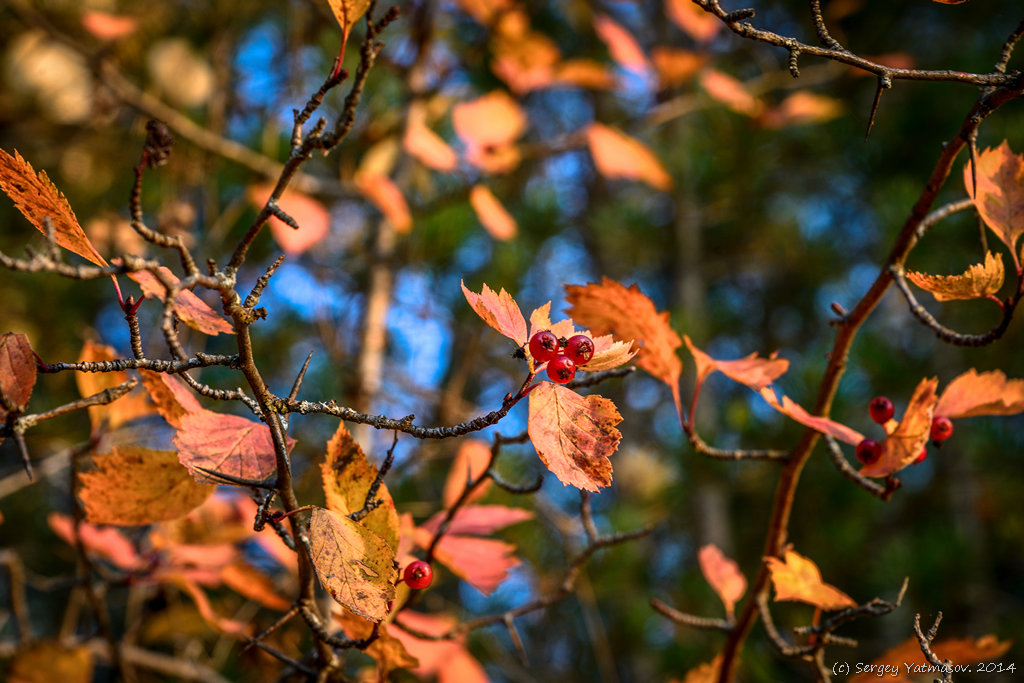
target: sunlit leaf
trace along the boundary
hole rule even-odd
[[[389,624],[382,623],[377,626],[377,637],[364,652],[378,663],[379,673],[381,680],[387,680],[390,672],[399,669],[412,669],[418,667],[418,660],[407,651],[402,641],[389,633]],[[334,620],[350,639],[367,639],[374,631],[375,623],[352,613],[339,605],[333,604],[331,613]],[[408,614],[407,609],[402,614]]]
[[[547,330],[552,332],[556,337],[568,339],[577,334],[583,334],[590,337],[594,344],[594,353],[590,361],[576,368],[591,372],[615,368],[632,359],[638,352],[631,338],[624,341],[616,340],[612,334],[595,335],[589,330],[578,330],[574,325],[572,319],[565,319],[553,324],[550,319],[550,310],[551,302],[547,303],[533,311],[530,318],[530,338],[539,331]],[[529,358],[531,353],[527,347],[526,351]]]
[[[768,386],[763,388],[758,392],[772,408],[786,415],[797,422],[849,444],[858,445],[865,437],[861,433],[847,426],[824,417],[811,415],[801,406],[783,394],[780,400],[773,387]]]
[[[887,666],[889,672],[897,670],[906,675],[895,680],[908,682],[910,673],[921,674],[931,674],[930,678],[935,678],[935,672],[923,654],[918,639],[913,636],[874,659],[870,664],[875,668],[869,669],[865,667],[863,672],[850,678],[850,683],[866,683],[879,680],[878,671]],[[931,648],[941,662],[948,659],[953,665],[967,665],[995,660],[1006,653],[1014,643],[1010,641],[1001,641],[994,635],[989,634],[978,638],[959,638],[939,639],[931,644]]]
[[[411,108],[403,140],[403,145],[406,151],[425,165],[439,171],[450,172],[456,169],[458,160],[454,151],[444,140],[427,126],[422,114],[414,116]]]
[[[605,65],[589,59],[568,59],[557,66],[552,80],[556,84],[572,85],[595,90],[608,90],[615,87],[615,79],[613,75]]]
[[[655,154],[643,143],[621,132],[600,123],[593,123],[586,130],[589,149],[598,172],[611,179],[621,178],[641,181],[658,190],[666,191],[672,187],[673,181]]]
[[[138,30],[138,18],[127,15],[119,15],[97,10],[84,10],[81,17],[81,23],[84,29],[100,40],[113,41],[131,34]]]
[[[230,588],[244,597],[268,608],[281,611],[288,611],[294,602],[284,596],[269,575],[243,560],[239,560],[223,567],[220,572],[220,578],[224,585]]]
[[[973,368],[954,379],[943,391],[934,409],[934,415],[947,417],[952,419],[985,415],[1013,415],[1024,411],[1024,379],[1008,379],[1002,371],[996,370],[980,373]]]
[[[644,74],[650,69],[650,65],[645,54],[631,33],[622,26],[604,14],[595,14],[593,21],[595,30],[598,36],[606,45],[613,60],[626,70],[638,74]]]
[[[24,410],[30,398],[36,381],[37,367],[34,353],[25,335],[7,332],[0,336],[0,390],[9,402],[20,410]],[[7,419],[7,410],[0,403],[0,424]]]
[[[802,125],[820,123],[831,120],[841,115],[843,111],[843,106],[841,102],[833,98],[801,90],[790,95],[777,106],[771,108],[764,112],[759,121],[764,128],[775,129],[795,125]]]
[[[497,240],[506,241],[515,237],[517,232],[517,225],[515,220],[489,189],[483,185],[475,185],[471,190],[469,195],[470,203],[478,218],[490,235]]]
[[[110,404],[89,406],[88,413],[94,432],[102,426],[112,429],[137,418],[152,414],[157,410],[146,401],[145,394],[137,388]],[[75,379],[79,392],[83,397],[95,394],[123,383],[129,380],[129,373],[122,371],[117,372],[93,373],[80,372],[75,374]],[[119,358],[112,347],[87,340],[83,346],[77,362],[100,362],[111,361]]]
[[[382,175],[357,175],[354,180],[356,188],[374,205],[399,233],[406,233],[411,230],[413,223],[410,210],[403,194],[396,184],[389,177]]]
[[[723,602],[729,619],[733,619],[735,603],[745,594],[747,582],[736,563],[727,557],[713,544],[702,546],[698,553],[698,558],[702,573]]]
[[[702,383],[710,373],[717,371],[721,372],[734,381],[741,383],[756,391],[768,386],[788,370],[789,360],[777,358],[777,351],[772,353],[768,358],[762,358],[755,352],[741,359],[733,360],[716,360],[696,347],[686,334],[683,339],[694,358],[697,370],[697,382]]]
[[[9,683],[52,683],[56,681],[63,683],[92,683],[94,665],[92,653],[87,645],[71,647],[55,640],[39,640],[28,642],[18,647],[6,669]]]
[[[934,275],[912,271],[906,273],[906,278],[919,287],[931,293],[937,301],[981,298],[996,294],[1004,283],[1004,269],[1002,257],[987,251],[984,263],[970,266],[963,274],[950,276]]]
[[[698,6],[691,0],[665,0],[665,10],[668,17],[694,40],[701,43],[710,42],[724,25],[717,17]]]
[[[712,660],[701,664],[688,672],[682,683],[718,683],[721,663],[721,653]]]
[[[517,304],[510,294],[502,288],[500,293],[496,293],[483,283],[481,293],[477,294],[469,290],[462,281],[461,286],[466,299],[477,314],[491,327],[512,340],[522,347],[527,341],[526,322]]]
[[[265,424],[234,415],[222,414],[207,409],[181,417],[174,443],[179,449],[180,463],[193,470],[193,476],[200,482],[211,482],[210,477],[195,469],[199,467],[219,473],[250,480],[264,480],[276,472],[276,459],[273,441],[269,427]],[[295,440],[288,438],[289,450]]]
[[[82,545],[88,553],[104,558],[123,571],[134,571],[140,569],[144,563],[130,540],[119,530],[112,527],[99,527],[84,521],[79,524],[79,535]],[[46,519],[53,532],[71,546],[76,546],[75,523],[71,516],[51,511]]]
[[[294,220],[299,227],[297,230],[275,216],[271,217],[269,222],[272,238],[286,254],[297,255],[305,252],[325,238],[329,232],[330,220],[330,213],[323,204],[314,198],[295,190],[287,189],[276,202],[280,209]],[[271,196],[274,188],[273,184],[268,183],[249,186],[247,196],[255,206],[262,208]]]
[[[750,93],[745,85],[733,77],[718,70],[709,68],[701,75],[701,85],[710,97],[736,112],[751,117],[756,117],[763,111],[764,105],[759,99]]]
[[[183,289],[178,291],[173,300],[174,313],[189,326],[208,335],[216,335],[220,333],[234,334],[233,326],[190,290]],[[155,298],[161,301],[167,296],[167,289],[157,276],[147,270],[128,273],[128,277],[135,281],[142,289],[146,297]],[[176,284],[180,281],[167,267],[161,266],[158,271],[172,284]]]
[[[872,477],[885,477],[911,464],[917,459],[929,440],[933,414],[938,398],[936,394],[938,378],[925,379],[919,382],[910,400],[906,411],[896,427],[882,443],[882,456],[875,462],[860,469],[862,475]]]
[[[1012,253],[1016,252],[1016,242],[1024,232],[1024,157],[1013,153],[1006,140],[996,149],[988,148],[977,155],[977,191],[974,187],[972,165],[969,161],[964,167],[964,181],[967,192],[971,197],[980,216]]]
[[[370,4],[370,0],[327,0],[328,3],[343,33],[343,46],[356,22],[365,14]]]
[[[499,173],[508,171],[519,164],[520,154],[513,144],[526,129],[527,118],[523,108],[505,92],[498,90],[471,101],[461,103],[455,106],[452,113],[454,130],[467,146],[466,158],[471,163],[489,172]]]
[[[480,663],[474,659],[466,648],[464,635],[451,639],[422,639],[413,635],[400,626],[404,625],[415,632],[431,636],[439,636],[449,632],[459,623],[452,617],[437,615],[430,615],[407,609],[402,610],[395,623],[390,627],[391,634],[402,642],[409,654],[419,660],[419,666],[412,672],[418,676],[423,677],[436,676],[438,683],[488,683],[489,679]]]
[[[824,610],[835,610],[856,606],[856,602],[844,593],[833,586],[823,582],[819,569],[813,561],[787,548],[784,554],[784,561],[774,557],[765,558],[775,590],[775,601],[801,601],[817,606]]]
[[[475,480],[479,478],[487,468],[491,459],[491,446],[482,440],[469,438],[462,441],[450,467],[442,493],[442,506],[449,509],[462,494],[465,489],[468,478]],[[467,505],[479,500],[485,496],[489,490],[492,483],[489,478],[480,486],[476,488],[466,501]]]
[[[202,411],[202,407],[190,388],[180,379],[174,375],[142,369],[140,375],[145,388],[160,415],[173,427],[179,427],[180,419],[189,413]]]
[[[659,81],[662,88],[672,87],[687,83],[707,64],[708,57],[688,50],[660,46],[653,49],[651,55],[655,69],[659,76]]]

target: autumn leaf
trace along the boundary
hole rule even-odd
[[[90,554],[104,558],[123,571],[131,572],[140,569],[144,563],[131,541],[118,530],[112,527],[99,527],[87,522],[81,522],[78,530],[82,545]],[[57,536],[73,547],[77,546],[74,520],[71,516],[51,511],[47,518],[48,524]]]
[[[527,119],[525,112],[507,93],[497,90],[472,101],[460,103],[452,109],[453,126],[457,135],[464,141],[467,147],[466,158],[472,164],[488,172],[499,173],[510,171],[519,164],[520,154],[513,144],[526,129]]]
[[[402,642],[408,653],[417,659],[420,665],[412,671],[416,675],[422,677],[436,676],[438,683],[488,683],[489,679],[480,663],[472,657],[465,645],[465,634],[451,639],[422,639],[413,635],[402,627],[430,636],[438,636],[448,633],[457,626],[457,619],[443,615],[430,615],[406,609],[401,611],[395,622],[390,627],[391,634]]]
[[[388,680],[389,673],[398,669],[412,669],[418,666],[418,660],[407,651],[402,641],[389,633],[389,625],[384,622],[376,626],[377,635],[374,641],[363,652],[378,663],[380,680]],[[331,616],[350,639],[364,640],[372,635],[375,626],[373,622],[356,615],[337,604],[332,604]]]
[[[527,343],[527,335],[526,322],[516,302],[508,292],[502,288],[500,293],[496,293],[483,283],[480,295],[469,290],[461,281],[462,290],[467,300],[476,313],[491,327],[521,346]]]
[[[458,499],[465,489],[468,478],[476,481],[487,468],[491,459],[491,445],[484,441],[470,438],[465,440],[461,443],[452,463],[442,491],[442,504],[444,508],[450,508]],[[489,478],[480,486],[475,489],[466,500],[466,504],[470,504],[479,500],[485,496],[489,490],[492,483]]]
[[[980,298],[995,295],[1004,283],[1004,269],[1002,257],[987,251],[984,263],[970,266],[963,274],[952,276],[939,276],[916,272],[907,272],[906,277],[917,286],[931,293],[937,301],[943,301]]]
[[[801,406],[793,401],[787,396],[783,395],[780,400],[773,387],[763,387],[758,392],[771,407],[798,422],[817,431],[831,436],[846,443],[857,445],[865,438],[861,433],[847,426],[824,417],[811,415]]]
[[[235,637],[248,638],[253,630],[252,624],[246,621],[232,619],[220,616],[214,608],[208,597],[196,580],[183,573],[167,572],[160,577],[163,584],[174,586],[183,591],[193,601],[199,614],[207,624],[218,631]]]
[[[247,562],[240,560],[226,565],[220,571],[220,580],[227,586],[247,599],[258,603],[270,609],[281,611],[288,611],[294,603],[283,595],[271,577]]]
[[[736,563],[727,557],[714,544],[709,544],[702,547],[697,554],[701,570],[704,576],[723,602],[730,622],[734,617],[734,607],[736,603],[745,593],[747,586],[747,582]]]
[[[819,569],[813,561],[788,548],[784,551],[784,560],[770,556],[765,558],[776,593],[775,601],[800,601],[814,605],[824,610],[835,610],[851,607],[856,607],[857,603],[844,593],[833,586],[823,582]]]
[[[343,33],[342,54],[344,53],[345,45],[352,29],[355,24],[366,12],[370,4],[370,0],[327,0],[328,3]]]
[[[491,45],[494,58],[491,64],[491,71],[506,83],[514,93],[523,94],[549,85],[553,82],[556,67],[561,58],[561,53],[556,43],[546,35],[532,30],[526,13],[521,10],[502,13],[496,24]]]
[[[617,448],[622,435],[615,427],[622,419],[613,403],[608,399],[594,395],[584,397],[563,386],[544,381],[530,393],[528,430],[529,436],[541,460],[563,484],[595,492],[612,482],[612,467],[609,458]]]
[[[127,15],[119,15],[96,10],[84,10],[81,17],[81,23],[84,29],[100,40],[109,41],[115,40],[131,34],[137,30],[139,22],[137,18]]]
[[[975,188],[971,161],[964,167],[964,182],[968,194],[974,201],[976,209],[983,220],[1009,249],[1016,262],[1016,242],[1024,232],[1024,157],[1013,153],[1006,140],[996,149],[987,148],[977,155],[977,188]]]
[[[20,411],[24,410],[31,396],[37,376],[37,367],[34,353],[25,335],[7,332],[0,336],[0,390],[7,401]],[[0,423],[5,422],[8,414],[2,401],[0,404]]]
[[[959,4],[963,4],[969,0],[932,0],[935,2],[942,4],[948,4],[952,5]]]
[[[515,238],[517,231],[517,225],[515,220],[487,187],[483,185],[475,185],[471,190],[469,195],[470,203],[478,218],[488,232],[494,239],[505,241]]]
[[[594,28],[599,38],[606,46],[612,59],[627,71],[640,75],[646,74],[650,70],[650,65],[645,54],[635,39],[629,31],[606,15],[602,14],[596,14],[593,19]]]
[[[458,160],[456,154],[446,142],[426,125],[422,107],[414,108],[410,107],[408,121],[403,140],[403,145],[406,151],[426,166],[439,171],[450,172],[456,169]],[[414,112],[420,112],[414,116]]]
[[[113,447],[111,453],[95,454],[92,459],[96,470],[79,472],[81,487],[79,494],[85,509],[86,520],[95,524],[140,525],[182,517],[201,504],[212,494],[214,487],[196,482],[186,468],[181,465],[176,452],[153,450],[137,446]]]
[[[193,468],[200,467],[208,470],[241,478],[260,481],[268,478],[276,472],[276,457],[270,429],[267,425],[234,415],[223,414],[204,409],[181,417],[174,443],[179,449],[179,461],[193,471],[193,475],[199,482],[211,482],[210,477]],[[289,437],[288,442],[289,451],[295,442]]]
[[[320,466],[327,509],[344,516],[361,510],[364,506],[369,489],[377,477],[378,471],[368,460],[345,426],[341,421],[335,433],[328,443],[325,460]],[[382,502],[359,522],[380,536],[393,549],[397,549],[399,529],[398,515],[391,495],[386,485],[382,481],[375,497]]]
[[[686,676],[681,683],[718,683],[722,656],[719,654],[709,662],[705,662],[687,672]]]
[[[758,116],[764,109],[763,103],[749,92],[744,84],[733,77],[715,69],[708,69],[701,75],[701,85],[710,97],[737,113],[752,117]]]
[[[762,126],[769,129],[776,129],[794,125],[802,125],[820,123],[831,120],[839,116],[843,110],[842,102],[833,98],[801,90],[793,93],[777,106],[769,109],[763,113],[759,121]]]
[[[220,333],[234,334],[234,329],[231,324],[218,314],[190,290],[182,289],[175,296],[172,304],[176,315],[189,326],[205,334],[214,336]],[[167,289],[156,275],[148,271],[129,272],[127,276],[140,285],[146,297],[163,301],[167,295]],[[160,266],[159,271],[174,285],[180,281],[166,266]]]
[[[154,403],[159,414],[172,426],[176,428],[180,427],[180,419],[189,413],[198,412],[203,409],[197,398],[183,381],[177,377],[170,374],[141,369],[140,374],[144,387]]]
[[[330,220],[330,213],[323,204],[314,198],[295,190],[287,189],[277,201],[278,208],[293,219],[299,227],[297,230],[275,216],[271,216],[269,223],[272,238],[287,255],[297,255],[307,251],[326,237],[329,232]],[[273,194],[274,184],[265,183],[250,186],[247,191],[247,196],[252,204],[259,208],[263,207]]]
[[[934,641],[930,646],[940,661],[948,660],[953,664],[966,665],[994,660],[1007,652],[1012,645],[1012,641],[1001,641],[994,635],[989,634],[978,638],[954,638]],[[876,668],[869,670],[865,667],[865,671],[849,679],[850,683],[866,683],[879,680],[877,672],[882,667],[888,665],[890,671],[898,670],[906,673],[908,666],[920,673],[935,672],[925,668],[917,670],[917,667],[931,667],[922,651],[918,639],[912,636],[895,647],[889,650],[871,662]],[[908,677],[901,676],[898,681],[909,681]]]
[[[314,506],[309,528],[311,558],[321,582],[334,600],[356,614],[376,622],[386,618],[388,611],[388,604],[395,596],[395,584],[398,578],[394,551],[385,540],[366,527],[332,511]]]
[[[97,251],[85,234],[66,198],[52,183],[44,170],[37,175],[31,165],[16,151],[13,156],[0,148],[0,189],[13,200],[17,209],[43,234],[47,234],[45,219],[51,219],[57,244],[99,266],[106,266],[107,262]]]
[[[465,505],[458,510],[448,526],[446,534],[486,536],[508,526],[528,520],[533,518],[533,513],[528,510],[500,505]],[[419,527],[432,535],[436,534],[448,514],[448,510],[441,510]]]
[[[553,78],[553,84],[571,85],[596,90],[609,90],[615,87],[615,78],[605,65],[589,59],[569,59],[557,65]]]
[[[999,370],[978,373],[974,368],[955,378],[943,391],[934,409],[934,415],[947,417],[952,419],[985,415],[1013,415],[1024,411],[1024,380],[1018,379],[1008,380],[1005,374]]]
[[[759,358],[756,352],[738,360],[716,360],[696,347],[686,334],[683,339],[694,358],[697,370],[697,383],[701,385],[708,375],[716,371],[721,372],[734,381],[741,383],[757,392],[768,386],[788,370],[789,360],[777,358],[778,351],[774,352],[767,358]]]
[[[6,668],[9,683],[52,683],[58,680],[62,683],[92,683],[94,665],[93,656],[88,646],[84,644],[76,647],[70,647],[56,640],[37,640],[29,642],[18,647]]]
[[[94,433],[102,427],[112,430],[125,423],[140,417],[153,414],[156,409],[148,403],[144,394],[136,389],[110,404],[89,406],[88,413]],[[80,394],[84,397],[95,394],[123,383],[129,380],[129,374],[123,371],[102,373],[82,372],[76,373],[75,380]],[[112,347],[95,343],[87,340],[83,346],[77,362],[100,362],[113,361],[119,357]]]
[[[709,57],[687,50],[659,46],[653,49],[651,55],[654,67],[659,76],[660,87],[664,88],[677,86],[689,82],[707,63]],[[687,4],[692,4],[687,0]]]
[[[863,476],[874,477],[885,477],[911,464],[917,459],[929,440],[933,414],[938,398],[936,394],[938,378],[922,379],[915,389],[905,413],[897,426],[882,443],[882,454],[878,460],[862,468],[860,472]]]
[[[649,148],[638,140],[603,124],[594,122],[585,131],[589,148],[598,172],[610,179],[620,178],[641,181],[658,190],[666,191],[672,187],[673,180],[656,156]]]
[[[639,349],[637,365],[669,386],[678,412],[681,416],[682,408],[679,393],[679,381],[682,371],[682,363],[675,351],[683,344],[678,335],[670,326],[668,312],[658,312],[653,302],[634,285],[629,288],[604,276],[601,282],[584,285],[566,285],[566,300],[572,306],[567,313],[598,335],[613,333],[619,339],[634,340],[635,347]]]
[[[359,174],[355,177],[354,182],[357,190],[369,200],[391,224],[398,233],[408,233],[412,228],[413,223],[411,213],[403,194],[394,181],[384,175]]]
[[[698,43],[706,43],[713,39],[723,25],[717,17],[699,7],[691,0],[665,0],[665,10],[668,17],[672,21]]]

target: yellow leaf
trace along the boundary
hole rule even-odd
[[[937,301],[943,301],[980,298],[993,295],[999,291],[1004,281],[1004,266],[1001,257],[987,251],[984,263],[972,265],[962,275],[944,276],[915,272],[907,272],[907,278],[917,286],[931,293]]]
[[[366,12],[370,4],[370,0],[327,0],[330,7],[343,32],[343,45],[347,39],[354,25]]]
[[[833,610],[856,606],[856,602],[844,593],[833,586],[823,582],[819,569],[813,561],[788,548],[784,552],[784,561],[774,557],[765,558],[776,593],[776,601],[786,600],[806,602],[826,610]]]

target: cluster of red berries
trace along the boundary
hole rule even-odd
[[[869,413],[872,420],[882,426],[894,417],[894,406],[890,399],[884,396],[877,396],[869,403]],[[882,445],[874,439],[866,438],[859,443],[856,449],[856,456],[861,463],[867,466],[877,462],[882,454]],[[930,438],[933,444],[937,447],[953,435],[953,425],[951,420],[944,416],[933,416],[930,432]],[[927,448],[924,448],[915,460],[914,465],[924,461],[927,456]]]
[[[413,589],[424,589],[430,586],[433,576],[433,572],[429,563],[421,560],[416,560],[407,565],[403,574],[403,579],[408,586]]]
[[[558,338],[549,329],[535,333],[529,342],[529,351],[535,362],[539,364],[547,362],[547,373],[552,382],[564,385],[574,378],[577,366],[583,365],[590,361],[594,354],[595,348],[593,340],[586,335],[578,334],[568,338]]]

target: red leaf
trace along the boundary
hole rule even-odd
[[[436,675],[439,683],[488,683],[488,678],[482,667],[469,653],[464,644],[466,636],[459,636],[453,639],[435,640],[425,640],[412,635],[401,626],[404,625],[408,628],[427,635],[440,635],[448,633],[458,624],[454,618],[445,616],[425,614],[406,609],[402,611],[391,627],[391,633],[402,642],[408,652],[419,660],[419,666],[412,671],[418,676],[425,677]]]
[[[494,239],[505,241],[515,238],[517,231],[517,225],[515,220],[487,187],[483,185],[475,185],[471,190],[469,195],[470,203],[480,221],[488,232]]]
[[[686,334],[684,340],[694,358],[697,369],[697,383],[701,384],[709,374],[718,370],[734,381],[741,383],[756,391],[768,386],[788,370],[789,360],[777,358],[777,351],[772,353],[768,358],[759,358],[756,352],[738,360],[716,360],[696,347]]]
[[[852,607],[856,607],[857,603],[847,595],[833,586],[823,582],[819,569],[813,561],[787,548],[784,554],[784,561],[774,557],[765,558],[776,593],[775,601],[788,600],[805,602],[829,611]]]
[[[169,374],[142,369],[140,373],[143,384],[150,397],[156,405],[157,410],[164,419],[175,428],[179,427],[180,419],[189,413],[203,411],[201,404],[183,381],[177,377]]]
[[[949,659],[952,664],[965,665],[995,660],[1005,654],[1012,645],[1012,641],[1001,641],[994,635],[990,634],[979,638],[954,638],[937,641],[930,646],[941,662]],[[909,665],[917,674],[931,673],[933,679],[935,672],[924,656],[917,638],[913,636],[889,650],[871,662],[872,669],[865,667],[864,672],[849,679],[849,683],[866,683],[879,680],[880,676],[877,672],[888,666],[887,672],[897,671],[906,672]],[[897,681],[910,681],[909,677],[900,677]]]
[[[936,393],[938,378],[922,379],[916,388],[901,421],[882,443],[882,455],[877,461],[862,468],[860,472],[863,476],[876,477],[885,477],[911,464],[917,459],[929,440],[934,408],[938,399]]]
[[[612,482],[612,466],[608,459],[618,447],[622,435],[615,427],[622,419],[611,400],[595,395],[582,396],[563,386],[544,381],[530,393],[528,432],[539,457],[563,484],[595,492]]]
[[[658,190],[666,191],[672,187],[673,180],[655,154],[645,144],[619,131],[599,123],[593,123],[586,130],[589,148],[598,172],[610,179],[622,178],[641,181]]]
[[[987,148],[977,156],[977,192],[974,187],[972,165],[969,161],[964,167],[964,181],[967,192],[974,201],[977,211],[984,221],[1008,247],[1017,265],[1016,242],[1024,232],[1024,156],[1012,152],[1006,140],[996,149]]]
[[[298,231],[272,215],[270,221],[271,236],[286,254],[295,255],[305,252],[323,239],[329,232],[330,214],[321,202],[296,190],[285,190],[277,204],[281,210],[295,220],[299,227]],[[258,207],[262,208],[271,196],[274,188],[274,184],[259,184],[248,187],[247,194],[251,202]]]
[[[7,332],[0,336],[0,390],[7,400],[21,411],[25,408],[31,396],[36,379],[37,371],[35,355],[25,335]],[[0,403],[0,423],[6,422],[7,414],[6,409]]]
[[[466,439],[461,444],[450,467],[442,493],[442,506],[449,509],[458,499],[465,489],[468,476],[474,480],[478,479],[488,467],[491,457],[491,447],[488,443],[478,439]],[[492,483],[488,478],[481,486],[477,487],[467,500],[467,504],[478,501],[486,495]]]
[[[613,60],[626,70],[636,74],[643,75],[649,71],[650,65],[645,54],[633,36],[622,26],[604,14],[596,14],[593,20],[595,30],[598,36],[606,45]]]
[[[119,568],[125,571],[135,571],[144,565],[133,544],[117,529],[110,527],[101,528],[87,522],[82,522],[79,527],[82,543],[87,552],[103,557]],[[51,511],[47,519],[49,526],[59,537],[72,546],[76,545],[74,529],[74,521],[70,516]]]
[[[528,510],[498,505],[468,505],[459,509],[449,526],[446,533],[456,535],[469,535],[486,536],[508,526],[528,520],[533,518],[533,513]],[[420,528],[428,531],[432,536],[436,533],[448,513],[445,509],[434,515],[426,522]]]
[[[96,10],[84,10],[81,17],[81,22],[84,29],[101,40],[110,41],[124,37],[136,31],[139,23],[137,18],[126,15],[118,15]]]
[[[266,479],[276,472],[276,458],[269,426],[242,417],[203,410],[181,417],[174,443],[180,449],[179,458],[182,464],[189,468],[202,467],[209,470],[245,479],[258,480]],[[210,478],[197,470],[193,470],[193,475],[199,482],[210,482]],[[288,443],[289,451],[296,441],[289,438]]]
[[[862,434],[851,428],[825,417],[811,415],[803,408],[784,395],[780,401],[773,387],[764,387],[758,392],[771,407],[798,422],[824,434],[830,435],[839,440],[854,445],[858,444],[865,438]]]
[[[189,326],[205,334],[214,336],[222,332],[229,334],[234,334],[234,328],[203,301],[190,290],[182,289],[175,295],[173,305],[176,315]],[[167,295],[167,290],[160,280],[152,273],[148,271],[129,272],[127,276],[140,285],[146,297],[163,301]],[[180,281],[168,268],[162,266],[158,269],[173,285]]]
[[[998,370],[979,373],[974,368],[954,379],[944,390],[935,407],[934,415],[947,417],[951,419],[984,415],[1010,415],[1024,412],[1024,380],[1020,379],[1008,380],[1003,372]]]
[[[496,293],[483,283],[481,293],[477,294],[471,291],[461,282],[462,290],[467,300],[476,313],[490,326],[515,342],[520,346],[524,345],[527,340],[526,322],[515,300],[502,288],[500,293]]]
[[[735,603],[744,595],[747,587],[747,582],[736,563],[727,557],[713,543],[702,547],[698,554],[699,563],[703,574],[723,602],[729,619],[733,620]]]
[[[107,262],[97,251],[83,231],[65,196],[53,185],[44,170],[37,175],[31,165],[15,151],[13,156],[0,148],[0,189],[13,200],[17,209],[43,234],[47,234],[45,219],[49,218],[52,222],[57,244],[100,266],[106,266]]]

